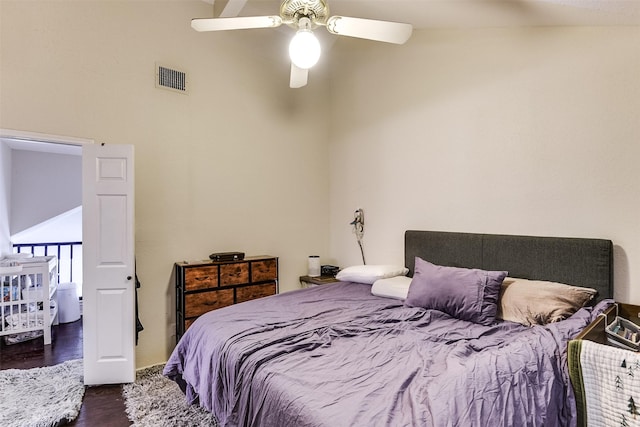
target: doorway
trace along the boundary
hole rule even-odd
[[[58,149],[62,146],[80,146],[82,172],[80,177],[81,199],[84,211],[82,225],[84,246],[83,263],[84,308],[82,317],[84,374],[85,384],[92,385],[131,382],[135,380],[135,334],[132,326],[136,323],[134,233],[134,145],[115,145],[95,144],[90,140],[13,131],[0,130],[0,173],[5,179],[0,195],[0,229],[0,249],[5,253],[11,253],[8,249],[11,245],[8,231],[10,222],[8,201],[11,197],[10,183],[6,184],[6,178],[11,176],[7,170],[11,167],[11,150],[8,144],[30,142],[39,146],[53,143]],[[46,187],[48,181],[40,184]]]
[[[41,243],[82,242],[82,144],[92,144],[92,140],[73,137],[0,129],[0,160],[3,184],[0,190],[0,253],[11,254],[15,243]],[[82,291],[82,264],[81,251],[63,246],[62,253],[58,247],[45,246],[19,248],[21,252],[33,251],[35,256],[46,255],[56,255],[59,259],[60,283],[75,282],[79,296]],[[74,333],[63,333],[61,340],[56,342],[57,346],[69,347],[72,354],[77,356],[77,349],[82,347],[82,325],[66,328]],[[33,355],[34,346],[42,348],[41,338],[32,343],[21,347]],[[75,250],[75,261],[68,254]],[[44,346],[45,355],[52,350]],[[65,328],[56,327],[58,333]]]

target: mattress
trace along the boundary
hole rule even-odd
[[[182,385],[188,402],[200,405],[214,414],[222,426],[477,426],[523,425],[565,426],[574,424],[575,404],[566,366],[566,344],[597,315],[599,309],[582,308],[567,320],[543,326],[529,327],[505,321],[485,326],[453,318],[440,311],[405,307],[400,300],[373,296],[370,285],[340,282],[269,297],[215,310],[198,318],[178,343],[164,369],[164,374]]]

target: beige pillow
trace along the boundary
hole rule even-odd
[[[555,282],[531,280],[507,277],[503,282],[500,293],[497,318],[527,325],[542,325],[563,320],[569,317],[595,297],[597,293],[595,289],[573,286]]]

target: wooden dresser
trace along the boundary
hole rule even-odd
[[[278,290],[278,258],[271,256],[254,256],[235,261],[222,262],[206,261],[180,262],[175,264],[176,288],[176,340],[178,341],[197,317],[211,310],[258,298],[276,294]]]

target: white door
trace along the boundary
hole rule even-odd
[[[93,144],[83,146],[83,327],[84,381],[86,385],[125,383],[135,381],[135,304],[134,237],[134,200],[133,145],[107,145]]]

